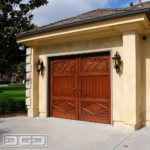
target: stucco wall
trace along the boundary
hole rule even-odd
[[[142,46],[143,40],[141,35],[140,37],[137,33],[136,35],[136,117],[137,115],[136,120],[136,124],[140,126],[144,123],[143,122],[144,119],[142,107],[143,103],[142,90],[142,86],[141,86],[143,81],[142,78],[142,73],[143,75],[142,68],[142,57],[143,53]]]
[[[36,116],[47,117],[47,104],[48,106],[47,97],[47,93],[51,91],[47,91],[47,85],[49,84],[47,79],[48,75],[48,69],[47,58],[54,55],[68,55],[85,52],[106,51],[111,50],[111,57],[114,56],[115,52],[118,51],[122,58],[121,72],[118,74],[115,72],[113,60],[112,62],[111,71],[112,69],[111,77],[112,115],[112,124],[118,126],[122,126],[128,129],[135,129],[145,124],[150,125],[150,110],[149,112],[150,104],[150,66],[150,53],[149,49],[150,45],[150,36],[147,37],[147,40],[143,41],[142,37],[137,32],[133,30],[134,31],[124,31],[121,35],[104,38],[98,38],[94,39],[86,40],[75,41],[58,44],[49,44],[49,46],[41,47],[37,47],[33,48],[32,57],[32,86],[31,91],[32,105],[28,107],[29,112],[29,116]],[[44,62],[44,74],[38,76],[36,69],[36,63],[39,58]]]
[[[143,40],[142,49],[143,54],[142,57],[142,82],[143,80],[142,85],[142,101],[143,107],[142,107],[144,119],[144,124],[149,125],[150,125],[150,35],[149,37],[148,35],[146,40]]]
[[[28,116],[31,117],[38,116],[39,114],[39,96],[38,98],[39,94],[38,90],[39,88],[39,77],[38,77],[36,64],[38,60],[39,56],[38,53],[38,49],[36,48],[31,48],[27,49],[29,50],[29,55],[26,56],[26,70],[28,73],[26,75],[26,103],[28,110]],[[30,57],[30,62],[32,63],[27,64],[28,57]],[[29,91],[27,95],[27,90]]]
[[[75,52],[90,51],[90,50],[94,51],[98,51],[103,50],[101,51],[107,50],[111,50],[112,54],[113,57],[115,55],[113,54],[117,51],[121,54],[119,55],[123,55],[122,48],[122,37],[120,36],[117,36],[113,37],[104,38],[82,41],[77,41],[69,43],[53,45],[51,45],[47,47],[42,47],[38,49],[39,53],[39,58],[43,60],[45,65],[47,62],[46,63],[46,58],[48,55],[55,54],[66,53]],[[123,78],[122,74],[118,75],[114,69],[113,68],[113,63],[112,66],[112,111],[112,120],[122,121],[123,109],[123,105],[120,101],[120,96],[121,98],[123,94],[121,89],[123,88],[122,82]],[[47,89],[46,85],[47,79],[46,81],[46,76],[39,76],[39,108],[40,116],[46,116],[46,98],[46,94],[45,94]]]

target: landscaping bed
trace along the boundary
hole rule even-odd
[[[25,97],[25,86],[23,85],[12,85],[14,86],[0,87],[0,117],[16,116],[21,115],[26,115]]]

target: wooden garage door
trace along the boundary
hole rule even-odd
[[[50,102],[51,110],[51,116],[64,118],[73,119],[78,119],[78,96],[77,89],[76,89],[78,85],[78,70],[77,59],[75,58],[71,59],[63,59],[55,60],[51,61],[51,72],[50,70],[51,77],[51,81],[50,79],[51,85],[51,92],[50,90],[51,96],[51,104]]]
[[[87,56],[77,56],[73,58],[62,58],[51,60],[51,65],[50,78],[51,76],[50,85],[50,112],[50,116],[64,118],[80,120],[96,122],[105,123],[110,123],[111,114],[110,83],[110,57],[109,53],[102,53],[102,54]]]

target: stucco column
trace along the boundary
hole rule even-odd
[[[48,85],[47,87],[48,81],[48,75],[49,77],[48,73],[48,69],[47,60],[46,56],[42,55],[39,53],[39,57],[41,61],[42,59],[44,67],[43,72],[43,74],[39,76],[39,116],[41,117],[45,117],[49,116],[47,115],[48,111],[47,113],[47,109],[49,106],[48,107],[47,97],[48,93],[46,92],[50,92],[48,90]]]
[[[30,72],[31,76],[31,80],[29,81],[31,85],[30,84],[31,88],[31,92],[29,93],[31,93],[30,97],[31,101],[30,105],[28,105],[28,116],[30,117],[34,117],[39,115],[39,103],[38,92],[39,86],[38,81],[39,83],[38,79],[39,81],[38,77],[39,78],[38,76],[36,62],[37,64],[38,58],[38,49],[34,48],[31,48],[31,74]]]
[[[140,96],[140,92],[138,84],[139,84],[140,78],[141,76],[139,71],[140,69],[140,64],[141,64],[139,60],[140,56],[139,49],[139,40],[140,38],[136,31],[127,31],[123,33],[123,58],[122,56],[123,62],[123,85],[124,95],[122,98],[122,102],[124,106],[124,113],[123,117],[124,127],[128,129],[136,129],[141,126],[140,122],[139,121],[139,103],[141,99]]]

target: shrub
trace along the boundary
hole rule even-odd
[[[26,112],[26,110],[25,101],[23,100],[14,100],[14,107],[16,110],[16,112]]]
[[[1,82],[0,80],[0,84],[10,84],[10,81],[6,80],[2,80]]]
[[[7,114],[19,112],[26,112],[25,102],[24,101],[20,101],[18,100],[14,101],[14,100],[10,98],[8,99],[4,97],[2,99],[1,97],[0,104],[0,114]]]
[[[12,112],[14,108],[14,104],[12,99],[1,99],[0,102],[0,114],[8,114]]]

